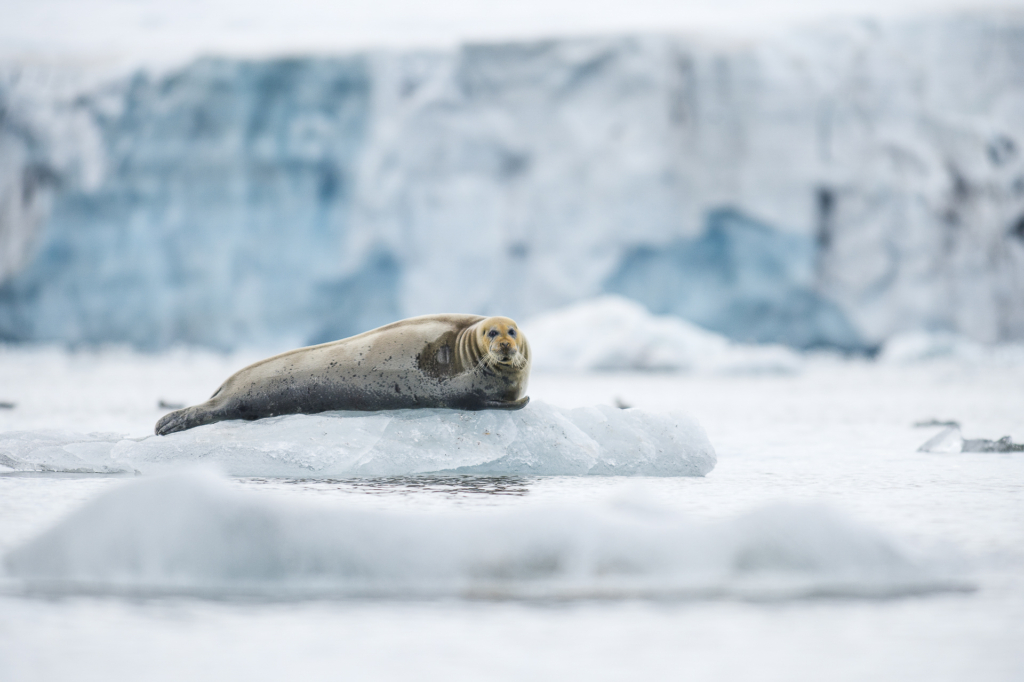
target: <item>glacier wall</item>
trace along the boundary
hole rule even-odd
[[[453,310],[524,317],[605,292],[625,293],[659,313],[675,313],[738,339],[863,349],[909,329],[950,330],[987,342],[1024,337],[1024,18],[982,14],[891,24],[836,23],[739,46],[664,35],[467,46],[451,51],[371,52],[339,58],[202,59],[163,74],[142,73],[46,98],[54,76],[7,64],[0,85],[0,339],[86,342],[121,341],[154,348],[180,341],[216,346],[318,342],[351,334],[403,316]]]
[[[180,341],[230,348],[241,340],[272,341],[283,335],[322,336],[340,319],[373,326],[393,319],[395,266],[387,257],[368,257],[351,272],[342,272],[338,262],[349,221],[354,166],[366,134],[371,79],[362,58],[332,60],[282,60],[266,63],[202,60],[156,80],[141,74],[100,93],[83,95],[78,104],[92,120],[101,139],[102,180],[90,187],[62,187],[32,260],[0,290],[0,327],[7,338],[97,342],[115,340],[154,348]],[[367,306],[352,306],[364,291],[376,292]]]

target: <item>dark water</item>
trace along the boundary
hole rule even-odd
[[[427,475],[398,476],[367,478],[318,479],[253,478],[236,479],[243,485],[268,486],[287,488],[292,487],[296,490],[327,493],[346,492],[387,495],[402,494],[437,494],[455,496],[480,495],[503,496],[524,496],[530,493],[530,486],[539,477],[458,475]]]

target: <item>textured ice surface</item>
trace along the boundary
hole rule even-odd
[[[214,464],[230,475],[301,477],[380,476],[433,472],[568,475],[601,474],[663,476],[702,476],[714,469],[716,454],[699,423],[685,415],[655,413],[637,409],[623,410],[605,406],[563,409],[535,401],[522,410],[469,412],[437,409],[405,410],[378,413],[342,412],[278,417],[251,422],[239,421],[220,422],[169,435],[137,439],[111,434],[81,434],[50,432],[0,432],[0,465],[23,471],[116,472],[151,472],[194,463]]]
[[[75,473],[123,473],[131,470],[122,463],[117,462],[111,457],[112,447],[124,437],[115,433],[100,433],[80,434],[57,430],[17,431],[0,433],[0,466],[19,471],[29,471]]]
[[[787,373],[800,371],[801,357],[783,346],[738,344],[677,317],[652,315],[640,304],[623,297],[608,295],[550,312],[528,320],[521,325],[527,332],[531,348],[533,368],[553,372],[597,370],[699,370],[728,373]]]
[[[984,342],[1024,338],[1024,85],[1018,76],[1024,33],[1019,17],[998,14],[894,23],[846,22],[737,47],[673,37],[602,38],[468,46],[461,49],[268,60],[203,59],[161,75],[144,73],[80,92],[59,92],[61,70],[29,62],[0,70],[0,244],[6,283],[0,285],[0,338],[81,342],[122,341],[157,347],[179,341],[226,347],[247,343],[291,344],[344,336],[408,315],[454,310],[527,317],[599,294],[609,287],[629,291],[659,311],[686,314],[738,339],[876,346],[896,332],[945,328]],[[711,217],[727,214],[770,229],[771,239],[744,238],[739,250],[714,250],[714,233],[700,234]],[[683,269],[696,252],[704,271]]]
[[[190,473],[129,483],[94,500],[52,529],[6,555],[6,572],[30,588],[211,592],[217,595],[237,592],[369,594],[373,595],[448,594],[472,596],[729,595],[777,596],[836,595],[871,596],[912,593],[956,586],[925,570],[883,534],[851,522],[827,508],[806,505],[766,507],[722,523],[694,523],[679,514],[647,505],[637,496],[602,505],[547,506],[483,514],[407,514],[269,500],[239,491],[212,476]]]

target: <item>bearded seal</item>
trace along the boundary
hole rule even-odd
[[[164,435],[219,421],[236,419],[253,420],[280,415],[341,410],[375,411],[414,408],[449,408],[470,410],[523,408],[529,401],[526,392],[530,367],[529,343],[514,321],[509,318],[454,314],[412,317],[345,339],[289,351],[249,365],[228,378],[207,402],[168,413],[156,423],[155,434]]]

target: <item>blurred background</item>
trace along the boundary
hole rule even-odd
[[[654,313],[675,315],[734,340],[872,354],[897,334],[942,334],[988,344],[1024,338],[1024,3],[902,2],[609,1],[479,2],[271,3],[48,0],[4,3],[0,40],[0,341],[84,345],[126,343],[145,351],[183,344],[229,350],[244,346],[283,348],[341,338],[409,315],[453,311],[528,318],[605,294],[626,296]]]

